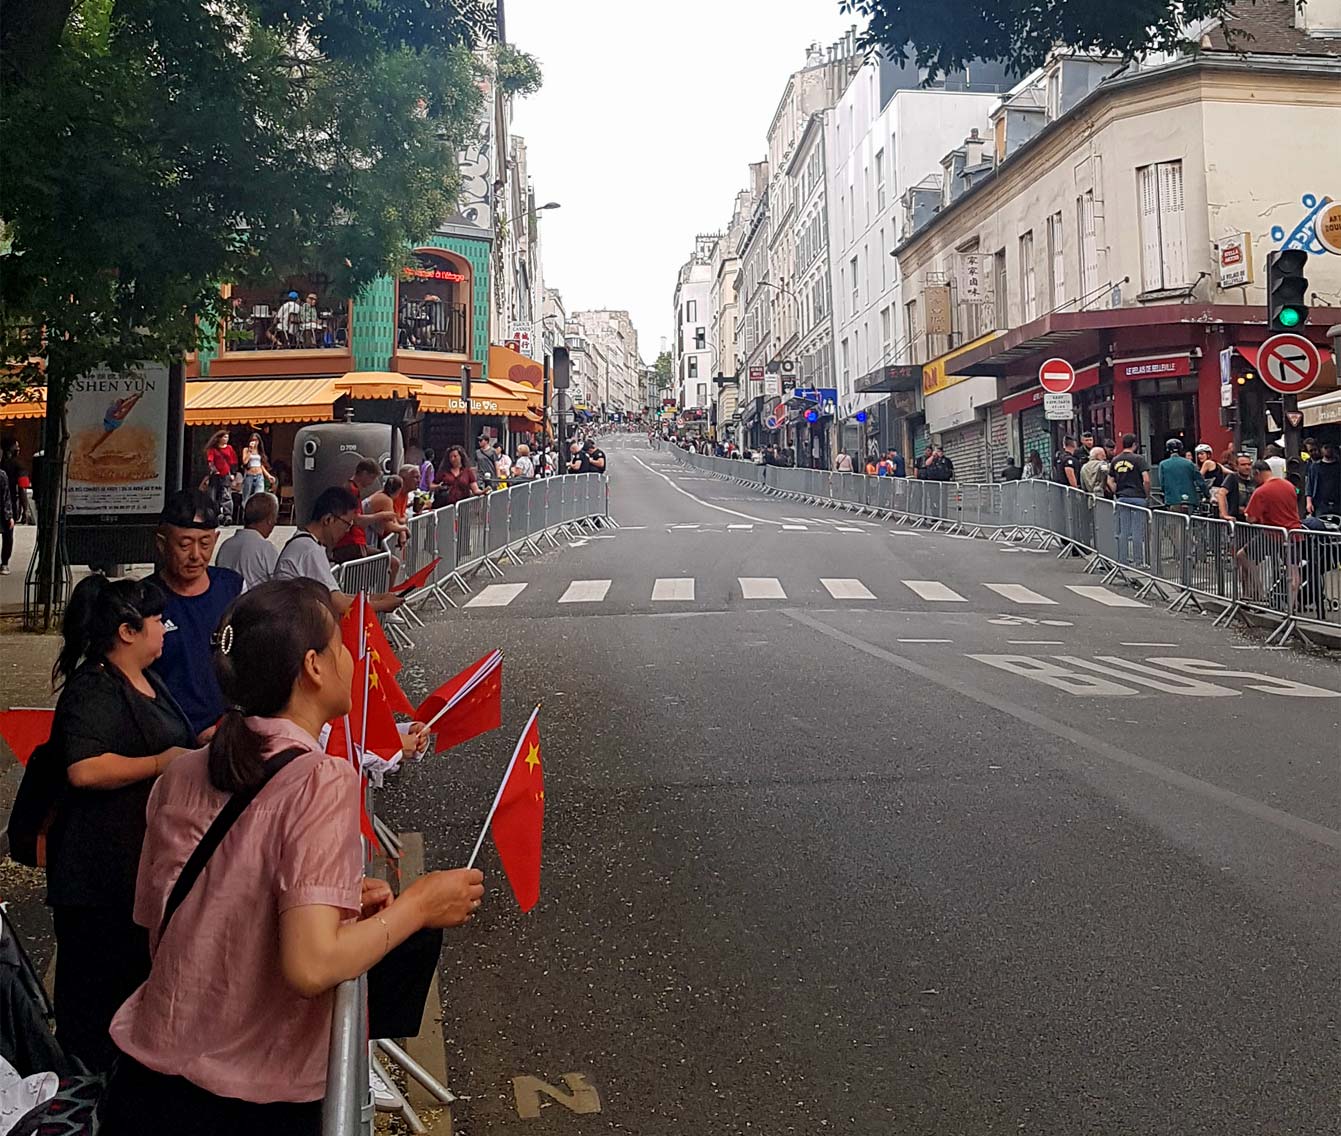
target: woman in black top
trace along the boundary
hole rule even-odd
[[[197,744],[183,711],[148,667],[162,654],[164,595],[151,581],[109,580],[96,574],[80,582],[71,596],[63,624],[63,644],[53,670],[53,682],[60,690],[52,731],[66,769],[67,784],[58,802],[47,840],[48,903],[52,907],[58,949],[55,982],[57,1037],[67,1051],[98,1073],[109,1068],[116,1053],[107,1031],[114,1013],[149,974],[148,933],[132,921],[137,868],[146,830],[146,805],[154,778],[175,758]]]

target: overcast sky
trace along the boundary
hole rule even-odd
[[[506,0],[507,39],[540,59],[545,84],[539,93],[517,103],[512,129],[526,139],[530,172],[538,204],[556,200],[563,208],[541,215],[544,283],[561,291],[567,308],[630,309],[644,360],[650,363],[672,330],[675,273],[692,250],[694,234],[725,228],[736,191],[745,188],[749,163],[766,156],[766,132],[788,75],[803,66],[809,42],[834,43],[854,20],[839,11],[838,0],[679,0],[671,5],[642,0]]]

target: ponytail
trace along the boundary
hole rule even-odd
[[[327,588],[311,579],[271,580],[243,593],[226,612],[214,639],[214,662],[221,689],[230,703],[209,744],[208,771],[211,783],[219,792],[234,793],[256,786],[264,779],[267,739],[247,725],[247,716],[276,717],[288,704],[301,675],[307,651],[325,651],[339,623]]]
[[[161,615],[166,608],[166,595],[152,581],[127,579],[111,580],[101,574],[93,574],[80,581],[71,594],[62,622],[62,645],[52,668],[52,687],[59,690],[83,661],[102,659],[116,644],[121,627],[128,625],[135,633],[143,630],[145,619]]]

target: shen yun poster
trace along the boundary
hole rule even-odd
[[[160,364],[150,363],[122,371],[99,369],[73,380],[66,411],[70,440],[66,510],[67,514],[154,514],[162,509],[166,482],[166,427],[168,404],[168,369]]]

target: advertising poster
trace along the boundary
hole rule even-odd
[[[72,381],[66,413],[70,442],[67,482],[66,512],[71,515],[148,514],[160,512],[165,498],[169,388],[168,367],[149,362],[136,369],[98,369]]]

